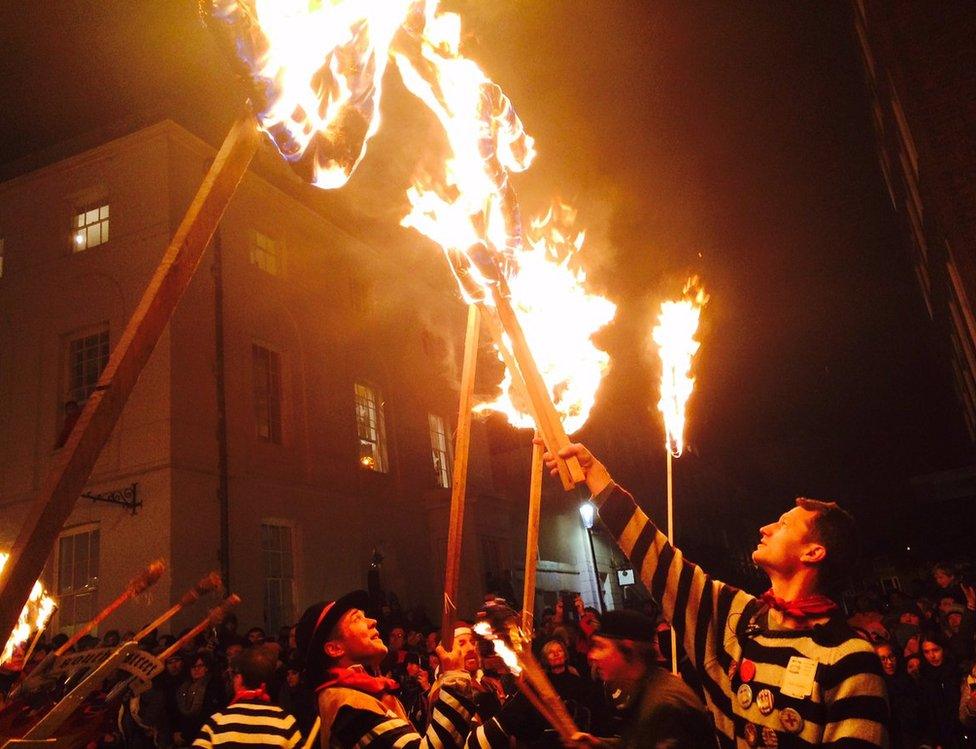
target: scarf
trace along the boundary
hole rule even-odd
[[[230,704],[234,704],[241,701],[254,700],[270,703],[271,699],[265,689],[264,685],[256,689],[244,689],[236,692]]]
[[[783,614],[792,618],[802,620],[825,615],[837,610],[837,604],[826,596],[820,595],[809,596],[789,601],[776,597],[771,588],[760,596],[760,600],[769,607],[778,610]]]
[[[393,679],[381,676],[374,676],[366,672],[362,666],[356,665],[348,668],[332,668],[328,670],[329,678],[315,689],[316,693],[330,687],[342,687],[356,689],[378,697],[399,688],[399,684]]]

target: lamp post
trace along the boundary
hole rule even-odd
[[[601,613],[606,614],[606,608],[603,589],[600,581],[595,552],[592,529],[594,522],[596,508],[591,501],[588,500],[580,505],[579,510],[582,521],[587,533],[596,586]]]

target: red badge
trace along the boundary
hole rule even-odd
[[[739,666],[739,676],[743,682],[750,682],[755,677],[756,671],[755,663],[747,659],[744,659]]]
[[[762,737],[763,745],[767,747],[778,747],[778,736],[775,730],[770,727],[764,727],[762,730]]]

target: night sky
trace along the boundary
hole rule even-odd
[[[599,337],[614,359],[584,438],[640,493],[663,485],[663,438],[655,411],[655,373],[646,365],[646,340],[658,302],[677,293],[688,275],[698,273],[710,293],[688,435],[694,461],[719,478],[713,490],[721,495],[726,480],[754,493],[754,502],[727,511],[777,515],[797,494],[836,498],[854,507],[881,540],[898,528],[900,542],[925,529],[909,512],[909,477],[969,463],[972,459],[942,348],[930,325],[881,179],[848,3],[494,1],[459,3],[467,21],[468,51],[509,94],[540,152],[534,168],[517,183],[525,215],[539,214],[556,194],[579,208],[581,226],[590,229],[584,256],[593,286],[621,304],[617,323]],[[217,145],[243,99],[226,61],[195,14],[195,2],[65,1],[31,8],[6,3],[0,11],[3,32],[0,164],[119,122],[142,122],[169,115]],[[314,197],[352,220],[360,210],[405,246],[420,241],[393,226],[404,211],[404,189],[433,129],[390,70],[384,127],[345,194]],[[444,262],[431,247],[430,264]]]

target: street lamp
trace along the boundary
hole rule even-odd
[[[593,567],[594,575],[601,613],[606,614],[603,590],[600,580],[597,564],[592,530],[595,518],[596,508],[592,501],[588,500],[580,505],[579,510],[582,521],[587,533]]]

